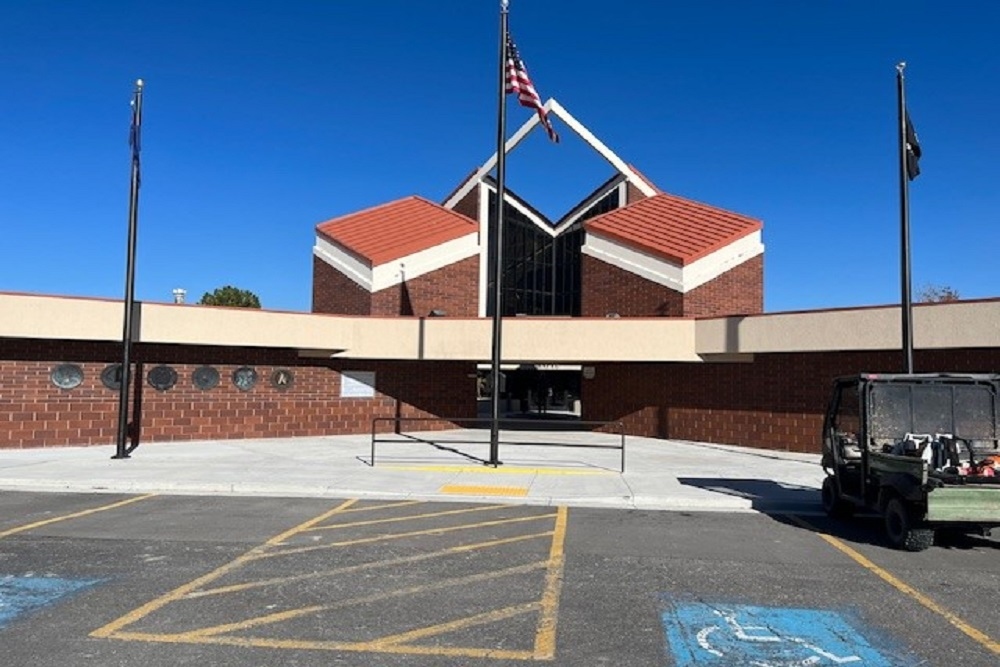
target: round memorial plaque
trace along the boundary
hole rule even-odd
[[[52,370],[50,377],[54,385],[61,389],[68,390],[74,389],[82,383],[83,379],[83,372],[79,365],[73,364],[61,364]]]
[[[220,374],[216,368],[209,366],[203,366],[196,369],[193,373],[192,377],[194,385],[201,390],[208,390],[218,386],[220,379]]]
[[[271,383],[274,388],[280,391],[288,390],[294,384],[294,376],[291,370],[287,369],[276,369],[272,374],[271,379]]]
[[[170,389],[176,384],[178,377],[177,372],[171,367],[164,365],[159,365],[150,370],[147,376],[147,380],[150,385],[160,391],[165,391]]]
[[[101,381],[106,388],[117,391],[121,388],[122,377],[121,364],[111,364],[104,368],[101,374]]]
[[[237,369],[233,372],[232,379],[234,385],[242,391],[248,391],[254,387],[258,378],[255,368],[243,366]]]

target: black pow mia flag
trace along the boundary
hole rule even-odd
[[[905,137],[906,167],[907,175],[910,181],[914,180],[920,173],[919,162],[922,153],[915,130],[914,130],[907,110],[905,114]]]

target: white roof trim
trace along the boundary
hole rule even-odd
[[[315,256],[368,291],[372,291],[372,280],[373,276],[371,267],[366,263],[359,260],[325,238],[317,235],[313,252]]]
[[[373,293],[435,271],[478,254],[478,234],[473,232],[464,236],[374,267],[372,273],[372,289]]]
[[[536,212],[527,207],[524,203],[519,200],[508,190],[505,194],[505,202],[523,214],[537,226],[541,230],[553,237],[557,235],[555,230],[546,219],[539,218]],[[482,184],[484,192],[496,194],[496,186],[488,182]],[[486,198],[488,202],[488,193]]]
[[[550,98],[543,106],[546,111],[558,117],[585,142],[606,160],[644,195],[653,196],[657,191],[639,177],[633,170],[554,99]],[[494,169],[499,154],[495,152],[444,204],[444,208],[452,208],[473,189],[475,185]],[[540,122],[537,112],[532,114],[505,143],[504,154],[509,154]]]
[[[464,236],[439,245],[372,268],[327,239],[317,236],[316,243],[313,249],[314,255],[369,292],[373,293],[401,283],[404,279],[409,280],[437,270],[473,256],[479,253],[478,233],[473,232]]]
[[[581,217],[590,211],[593,206],[602,199],[614,193],[618,193],[618,208],[625,206],[627,194],[623,190],[622,186],[625,181],[620,179],[624,179],[624,175],[618,175],[609,187],[596,191],[582,203],[578,205],[572,215],[563,219],[559,224],[554,227],[554,235],[558,235],[571,226]]]
[[[550,99],[545,106],[568,126],[582,139],[610,163],[618,172],[622,174],[638,189],[646,196],[652,196],[656,194],[656,190],[639,177],[636,173],[602,142],[598,139],[585,127],[578,121],[554,99]]]
[[[711,281],[735,267],[764,252],[764,246],[761,240],[761,232],[758,230],[686,266],[681,266],[653,254],[628,247],[608,238],[589,233],[581,252],[650,281],[682,293],[686,293]]]

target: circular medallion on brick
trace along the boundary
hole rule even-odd
[[[103,385],[108,389],[116,391],[121,388],[122,375],[121,370],[121,364],[112,364],[105,367],[101,374],[101,380]]]
[[[219,385],[220,378],[220,374],[218,370],[210,366],[202,366],[193,371],[192,378],[194,384],[198,389],[205,390],[209,390]]]
[[[73,389],[80,385],[83,381],[83,372],[80,366],[73,364],[60,364],[51,371],[50,378],[54,385],[60,389],[69,390]]]
[[[248,391],[254,387],[257,381],[258,377],[256,370],[251,367],[244,366],[237,369],[233,372],[232,381],[235,386],[242,391]]]
[[[152,368],[147,375],[147,380],[150,385],[160,391],[165,391],[170,389],[176,384],[178,377],[177,372],[171,367],[163,365]]]
[[[287,369],[276,369],[271,376],[271,383],[274,388],[280,391],[288,390],[294,384],[294,376],[291,370]]]

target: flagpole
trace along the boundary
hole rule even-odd
[[[496,191],[494,223],[490,229],[488,242],[493,271],[493,309],[491,365],[491,414],[489,458],[486,465],[497,466],[501,464],[498,453],[499,445],[500,368],[502,329],[503,263],[503,224],[505,181],[506,89],[507,34],[508,30],[508,0],[501,0],[500,27],[498,113],[496,180]]]
[[[901,62],[896,65],[897,80],[899,150],[900,215],[901,245],[901,299],[902,339],[905,373],[913,373],[913,351],[910,242],[909,207],[909,174],[907,166],[908,157],[907,153],[908,117],[906,110],[904,72],[907,63]]]
[[[119,395],[116,452],[112,459],[125,459],[129,457],[126,441],[128,434],[128,399],[131,380],[131,357],[134,299],[135,255],[137,231],[138,197],[140,184],[140,160],[139,162],[142,111],[143,81],[139,78],[136,82],[132,102],[132,122],[130,130],[130,144],[132,153],[128,229],[128,236],[122,353],[121,377]]]

